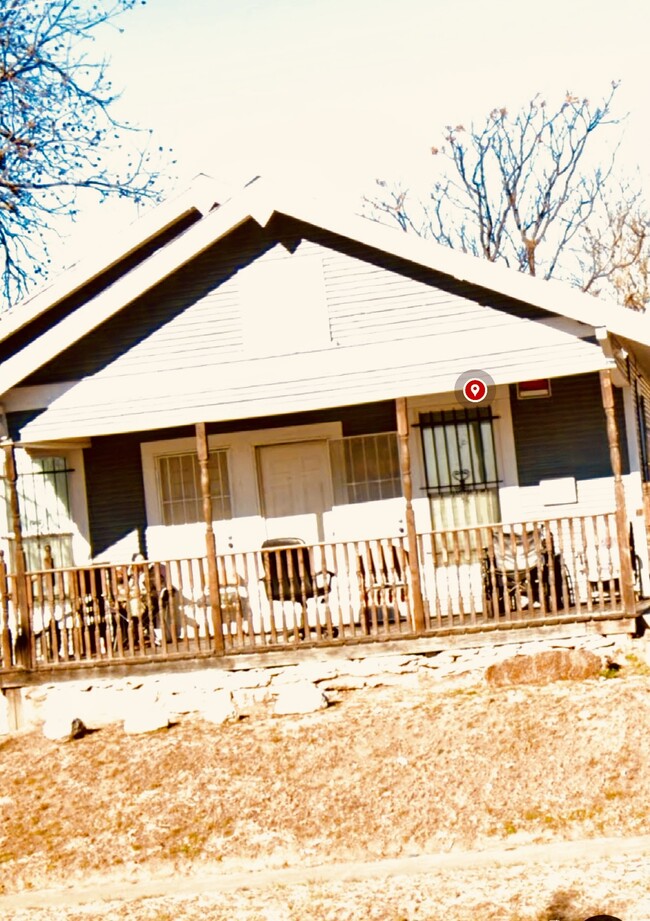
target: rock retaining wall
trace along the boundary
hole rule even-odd
[[[0,734],[18,728],[27,729],[42,725],[48,730],[67,725],[75,717],[91,729],[123,721],[130,725],[141,713],[143,725],[150,722],[144,714],[155,714],[157,723],[191,713],[202,714],[215,723],[263,708],[279,713],[305,712],[327,706],[327,695],[369,687],[398,686],[408,690],[450,681],[470,684],[480,682],[500,663],[518,656],[529,656],[554,650],[588,650],[598,656],[604,666],[625,652],[626,639],[593,635],[567,640],[514,643],[470,649],[447,650],[434,653],[396,655],[370,651],[365,658],[348,659],[343,654],[335,659],[305,661],[299,664],[232,670],[212,668],[186,672],[157,673],[139,677],[107,678],[97,674],[76,680],[24,688],[20,692],[20,727],[12,726],[8,703],[0,694]]]

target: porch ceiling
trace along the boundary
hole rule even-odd
[[[523,321],[518,328],[483,330],[478,334],[456,333],[397,342],[328,349],[309,353],[200,366],[190,370],[171,367],[153,374],[113,372],[108,368],[93,377],[72,384],[22,428],[21,441],[46,441],[150,430],[205,421],[226,421],[404,397],[453,392],[460,373],[481,368],[489,373],[497,385],[542,377],[555,377],[601,370],[609,365],[599,346],[543,324]],[[11,394],[5,408],[12,411]]]

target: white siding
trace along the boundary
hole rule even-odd
[[[200,294],[206,280],[197,277],[192,295],[174,317],[131,345],[127,351],[53,400],[48,409],[24,427],[23,438],[38,439],[72,437],[144,430],[205,420],[229,420],[430,393],[452,392],[462,371],[483,368],[498,383],[592,371],[606,366],[600,347],[565,329],[555,329],[541,321],[524,318],[525,304],[511,310],[482,304],[467,297],[457,282],[452,295],[433,282],[436,276],[417,266],[410,267],[417,278],[397,269],[396,259],[385,256],[386,268],[373,264],[381,255],[368,250],[368,259],[346,252],[309,241],[272,245],[265,252],[250,263],[252,253],[243,253],[239,260],[231,254],[220,270],[226,281],[207,293]],[[286,293],[294,311],[301,301],[313,325],[303,322],[299,331],[304,342],[297,353],[295,340],[286,348],[295,354],[277,355],[278,341],[271,342],[265,356],[259,338],[248,353],[243,337],[240,292],[257,266],[281,262],[283,283],[272,292],[271,305],[283,298],[283,288],[296,286]],[[249,300],[257,292],[259,311],[269,310],[269,293],[262,285],[248,285],[249,312],[256,307]],[[175,286],[169,295],[182,306],[183,291]],[[203,263],[205,272],[215,271],[213,263]]]

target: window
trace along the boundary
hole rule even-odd
[[[157,471],[162,511],[162,520],[165,525],[183,524],[201,521],[203,517],[199,462],[196,454],[185,453],[161,456],[157,457]],[[209,462],[213,517],[216,520],[231,518],[231,501],[226,450],[210,451]]]
[[[334,484],[334,503],[340,505],[394,498],[402,496],[397,434],[393,432],[379,434],[348,437],[330,441],[330,453]]]
[[[431,501],[434,529],[456,528],[497,521],[499,516],[497,488],[499,484],[493,428],[493,416],[489,406],[474,409],[454,410],[420,414],[420,425],[426,481],[426,491]]]
[[[54,567],[65,567],[73,564],[72,541],[72,527],[70,503],[69,474],[73,472],[68,466],[66,458],[57,456],[33,457],[21,451],[17,456],[17,488],[26,565],[29,570],[40,570],[44,567],[45,547],[49,546]],[[6,526],[9,531],[10,518],[8,489],[3,481]]]

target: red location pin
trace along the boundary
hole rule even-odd
[[[488,388],[485,382],[478,377],[474,377],[463,384],[463,395],[470,403],[481,403],[486,397],[488,392]]]

